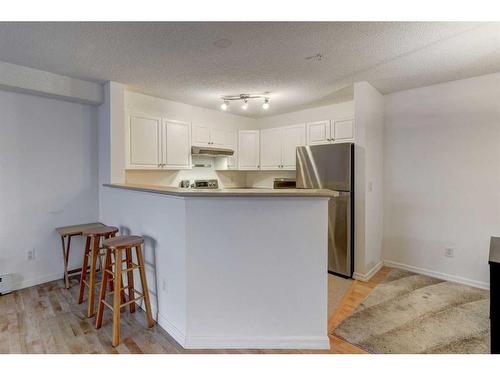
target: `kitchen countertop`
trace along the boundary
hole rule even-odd
[[[198,189],[174,187],[155,185],[129,184],[105,184],[102,186],[113,188],[132,190],[169,195],[185,197],[333,197],[335,192],[325,189],[288,189],[244,188],[222,189]]]
[[[491,236],[490,241],[489,261],[490,265],[492,263],[500,263],[500,237],[492,237]]]

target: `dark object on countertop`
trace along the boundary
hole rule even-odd
[[[489,264],[490,266],[490,316],[491,338],[491,354],[500,354],[500,237],[491,237],[490,242]]]
[[[273,188],[276,189],[295,189],[296,187],[296,180],[291,178],[276,178],[274,179]]]

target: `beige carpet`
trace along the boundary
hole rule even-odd
[[[339,304],[341,300],[348,290],[352,284],[353,280],[340,277],[334,275],[328,274],[328,317],[332,316]]]
[[[390,272],[385,280],[373,290],[361,305],[334,330],[333,334],[371,353],[489,353],[489,292],[471,287],[405,271],[395,269]]]

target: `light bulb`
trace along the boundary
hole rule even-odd
[[[228,105],[227,101],[225,101],[221,104],[220,108],[224,111],[226,111],[228,109]]]
[[[244,100],[244,102],[241,108],[246,111],[248,108],[248,104],[247,100]]]
[[[262,108],[266,110],[270,107],[269,103],[269,99],[266,98],[262,106]]]

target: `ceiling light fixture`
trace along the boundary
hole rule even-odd
[[[221,109],[225,111],[229,108],[229,101],[239,100],[243,101],[241,108],[246,111],[248,108],[248,99],[264,99],[264,103],[263,103],[262,107],[267,110],[270,106],[269,102],[270,100],[268,96],[267,97],[268,91],[264,94],[245,94],[226,96],[222,96],[223,103],[221,105]]]
[[[267,98],[266,97],[262,106],[262,108],[266,110],[270,107],[269,103],[269,99]]]

